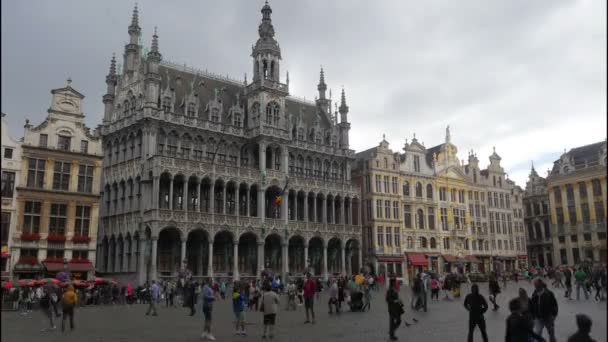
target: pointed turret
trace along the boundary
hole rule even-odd
[[[125,52],[124,69],[125,73],[131,73],[136,70],[139,63],[140,55],[140,47],[139,43],[141,32],[141,28],[139,27],[139,23],[138,8],[136,3],[135,5],[131,19],[131,23],[128,28],[129,38],[129,43],[125,47]]]
[[[107,91],[102,98],[104,105],[104,114],[103,123],[109,123],[112,117],[112,109],[114,105],[115,91],[118,78],[116,72],[116,59],[114,53],[111,60],[109,72],[106,77]]]
[[[341,147],[348,149],[349,147],[349,132],[351,127],[349,122],[347,116],[349,109],[346,104],[345,93],[344,88],[342,88],[341,98],[341,102],[339,108],[340,118],[341,120],[339,126],[340,126],[341,142]]]
[[[154,63],[160,63],[162,56],[159,51],[159,50],[157,28],[155,26],[152,40],[151,49],[148,53],[148,61]],[[154,70],[155,73],[158,70]]]
[[[327,89],[327,85],[325,84],[324,73],[323,67],[321,67],[320,72],[320,76],[319,83],[317,87],[319,94],[319,99],[326,100],[325,93]]]
[[[344,122],[348,122],[347,117],[347,113],[348,115],[349,108],[346,104],[345,93],[344,88],[342,88],[341,96],[341,100],[340,104],[339,111],[341,115],[341,122],[346,123]]]
[[[138,7],[136,2],[135,5],[132,15],[131,24],[128,28],[128,32],[131,38],[130,43],[135,44],[137,44],[141,31],[141,27],[140,29],[139,24]]]
[[[159,46],[157,28],[155,26],[150,50],[147,54],[147,71],[145,77],[146,101],[146,106],[153,107],[151,108],[159,109],[160,90],[161,78],[159,72],[159,66],[162,59],[162,56],[159,51]]]

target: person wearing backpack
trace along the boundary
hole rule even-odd
[[[76,294],[72,285],[69,285],[66,291],[63,296],[62,301],[63,318],[62,321],[62,332],[66,331],[65,330],[65,320],[69,315],[70,321],[70,328],[73,332],[74,328],[74,309],[78,302],[78,298]]]
[[[50,328],[43,328],[42,331],[43,332],[50,330],[55,330],[56,328],[55,323],[54,325],[53,311],[51,303],[50,288],[47,287],[43,289],[42,295],[40,299],[40,306],[41,310],[45,317],[45,318],[49,319],[50,324]]]

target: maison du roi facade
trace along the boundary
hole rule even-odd
[[[332,98],[326,96],[327,87],[322,69],[315,102],[296,99],[289,94],[289,77],[283,83],[280,70],[281,51],[274,35],[270,5],[262,7],[262,21],[258,28],[259,38],[251,50],[252,80],[234,80],[162,61],[156,29],[150,49],[146,54],[138,43],[141,31],[137,7],[128,28],[129,42],[125,47],[123,72],[117,72],[114,58],[106,78],[107,92],[103,97],[105,112],[101,129],[104,147],[101,206],[97,266],[99,272],[136,283],[175,276],[183,270],[189,270],[195,278],[207,277],[240,279],[259,275],[262,271],[300,277],[306,269],[319,276],[348,273],[362,266],[359,188],[351,183],[350,175],[355,153],[349,147],[348,109],[344,91],[332,114]]]
[[[578,147],[564,152],[549,171],[546,178],[540,177],[533,166],[526,186],[525,207],[525,217],[529,242],[528,248],[532,265],[545,266],[570,265],[605,263],[608,257],[606,228],[607,202],[606,198],[607,146],[606,141],[596,143]]]
[[[527,267],[526,242],[522,214],[523,190],[508,179],[500,164],[501,158],[495,151],[489,158],[491,164],[485,169],[480,169],[476,154],[469,152],[468,163],[458,160],[456,147],[451,141],[449,126],[443,143],[428,149],[415,137],[404,145],[402,153],[392,151],[384,138],[378,146],[356,154],[356,163],[353,169],[353,181],[362,188],[363,246],[364,264],[381,274],[394,274],[409,281],[415,273],[425,269],[431,269],[439,273],[473,271],[487,272],[519,269]]]
[[[2,215],[3,263],[4,257],[5,233],[7,238],[7,279],[28,279],[55,276],[57,272],[65,270],[70,271],[73,279],[85,279],[94,276],[95,254],[97,233],[102,155],[101,138],[85,126],[82,105],[83,95],[73,88],[69,79],[67,86],[51,90],[52,99],[47,118],[37,126],[31,125],[27,119],[23,139],[12,145],[13,150],[7,156],[9,146],[5,145],[5,124],[3,120]],[[9,200],[13,201],[10,210],[5,210]]]

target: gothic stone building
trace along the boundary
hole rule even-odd
[[[125,46],[123,71],[117,73],[114,58],[106,79],[108,93],[103,96],[105,111],[102,129],[104,149],[102,212],[99,233],[99,254],[98,271],[138,283],[148,280],[174,277],[182,272],[192,272],[194,277],[239,278],[259,276],[263,270],[276,274],[299,276],[306,270],[323,277],[357,270],[361,264],[360,244],[359,191],[350,181],[350,170],[355,154],[349,147],[348,109],[343,91],[337,112],[331,113],[332,100],[326,96],[327,86],[321,69],[317,100],[308,102],[289,96],[289,77],[282,83],[280,75],[281,50],[274,36],[270,5],[263,6],[258,40],[251,50],[253,74],[251,82],[234,80],[162,61],[156,31],[149,52],[145,53],[138,43],[141,31],[136,7],[128,31],[131,41]]]

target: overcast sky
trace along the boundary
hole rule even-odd
[[[320,64],[324,67],[327,84],[337,99],[341,86],[345,87],[351,124],[351,148],[359,151],[377,145],[385,134],[393,149],[401,151],[405,140],[414,134],[428,147],[444,142],[446,124],[450,125],[453,144],[458,146],[461,159],[467,159],[467,150],[474,149],[484,168],[494,145],[509,176],[524,187],[532,159],[541,176],[563,150],[603,140],[606,136],[606,1],[591,0],[425,1],[321,1],[275,0],[270,2],[276,35],[282,50],[281,78],[289,69],[291,94],[312,100],[316,94]],[[1,58],[2,112],[7,113],[13,136],[21,137],[25,117],[37,124],[43,120],[50,103],[50,89],[64,86],[68,76],[73,79],[72,86],[86,96],[83,106],[90,128],[101,122],[103,111],[101,99],[112,53],[122,56],[134,1],[120,1],[14,0],[1,2],[2,17]],[[251,77],[251,47],[256,41],[263,0],[155,1],[138,0],[144,45],[149,46],[154,26],[158,26],[161,53],[165,59],[242,79],[245,72]]]

